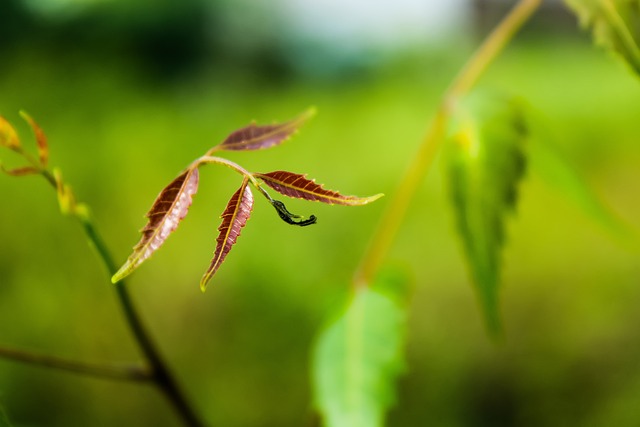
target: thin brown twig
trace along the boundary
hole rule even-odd
[[[54,356],[46,354],[40,354],[28,350],[4,347],[0,347],[0,357],[9,360],[77,373],[82,375],[114,380],[141,382],[142,381],[151,381],[153,377],[151,370],[148,367],[136,364],[122,364],[88,363]]]

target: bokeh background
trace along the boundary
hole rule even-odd
[[[59,166],[80,199],[90,205],[112,253],[122,262],[129,254],[156,194],[188,164],[232,131],[251,122],[285,121],[314,104],[320,112],[292,141],[266,152],[229,153],[228,157],[254,171],[287,170],[303,172],[346,194],[386,193],[388,197],[365,207],[351,208],[290,201],[290,211],[318,215],[318,225],[301,229],[284,224],[260,197],[237,245],[203,296],[197,285],[214,249],[218,217],[241,179],[227,168],[204,168],[200,188],[187,219],[159,252],[130,277],[130,292],[188,395],[208,424],[229,427],[313,425],[313,412],[309,367],[314,338],[330,314],[343,305],[352,273],[407,164],[418,145],[442,93],[471,52],[512,2],[489,1],[221,0],[2,0],[0,7],[0,113],[15,124],[26,142],[31,135],[16,113],[22,108],[35,117],[50,138],[52,164]],[[485,333],[480,310],[466,272],[438,162],[421,187],[389,256],[389,263],[410,273],[414,283],[408,322],[407,371],[398,384],[398,403],[388,416],[388,426],[638,426],[640,422],[640,270],[637,253],[615,239],[561,193],[530,171],[523,185],[517,216],[510,222],[501,295],[506,334],[502,343],[493,343]],[[559,2],[548,2],[482,79],[481,86],[522,96],[544,116],[551,136],[611,211],[634,229],[640,228],[640,87],[626,67],[596,47]],[[59,214],[55,195],[41,178],[0,178],[0,344],[82,360],[128,362],[141,357],[122,319],[110,282],[77,223]],[[0,404],[15,426],[181,425],[162,397],[151,387],[96,379],[0,360]],[[3,151],[2,161],[10,166],[19,160]]]

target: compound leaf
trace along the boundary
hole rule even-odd
[[[299,128],[305,121],[315,114],[315,109],[310,109],[294,119],[285,123],[268,125],[259,125],[253,123],[232,133],[220,144],[213,150],[241,151],[265,149],[280,144],[290,138]]]
[[[506,215],[514,211],[517,200],[517,187],[524,174],[526,163],[524,145],[526,134],[521,110],[516,102],[473,95],[455,113],[452,137],[447,150],[447,171],[450,195],[454,210],[458,232],[461,238],[471,277],[477,289],[489,331],[496,335],[500,330],[498,303],[498,292],[501,264],[501,251],[504,245]]]
[[[226,208],[221,216],[222,222],[218,229],[219,233],[217,240],[217,244],[212,261],[208,269],[203,276],[200,283],[201,290],[204,292],[207,284],[223,262],[240,235],[242,229],[246,224],[250,216],[253,205],[253,196],[248,184],[248,178],[245,178],[241,186],[233,195],[228,203]]]
[[[567,4],[578,16],[582,26],[591,29],[596,43],[613,52],[627,63],[636,74],[640,74],[640,0],[564,0]]]
[[[313,201],[317,201],[329,204],[336,204],[354,206],[367,204],[376,200],[383,194],[362,198],[354,196],[344,196],[335,191],[327,190],[313,180],[306,179],[306,175],[292,173],[285,171],[275,171],[263,174],[259,173],[253,175],[264,181],[267,185],[285,196]]]
[[[367,288],[358,290],[343,314],[322,332],[314,349],[313,372],[315,403],[328,427],[383,427],[385,414],[395,401],[395,381],[405,368],[403,353],[406,316],[404,308],[393,298],[383,293]]]
[[[193,195],[197,192],[199,176],[197,167],[193,166],[182,173],[163,189],[154,202],[151,209],[146,215],[149,220],[146,226],[141,230],[142,237],[138,244],[133,248],[133,252],[124,264],[112,278],[114,284],[128,275],[155,252],[166,240],[171,233],[176,229],[180,221],[185,217],[192,202]]]

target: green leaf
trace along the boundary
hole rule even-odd
[[[316,405],[328,427],[375,427],[384,425],[385,412],[395,403],[395,380],[404,369],[403,353],[406,317],[405,310],[398,302],[396,298],[372,289],[360,289],[356,293],[344,313],[339,317],[322,332],[314,350],[313,379]]]
[[[567,4],[578,16],[582,26],[591,29],[596,43],[613,52],[627,63],[635,73],[640,75],[640,0],[564,0]]]
[[[547,184],[560,192],[620,242],[631,245],[637,244],[637,232],[615,215],[590,186],[582,175],[554,142],[553,138],[542,124],[542,119],[539,114],[529,114],[532,130],[532,138],[529,148],[529,156],[531,169],[537,173]]]
[[[517,200],[517,187],[523,176],[526,167],[524,144],[527,133],[521,108],[517,101],[479,95],[475,95],[466,99],[454,112],[453,127],[446,154],[449,189],[456,219],[458,232],[461,238],[472,280],[476,286],[489,331],[494,335],[500,332],[498,297],[501,263],[501,251],[505,242],[505,222],[507,215],[514,211]]]

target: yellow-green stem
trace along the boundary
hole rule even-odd
[[[146,359],[142,368],[145,374],[131,379],[142,381],[153,381],[165,395],[185,424],[191,427],[198,427],[203,425],[190,403],[174,379],[173,375],[146,328],[128,292],[124,280],[114,286],[114,287],[126,320],[135,339]],[[96,228],[88,209],[78,209],[77,204],[68,212],[77,218],[82,225],[88,240],[95,249],[105,266],[110,277],[117,271],[117,267],[104,241]],[[38,165],[39,172],[53,187],[57,189],[58,183],[54,175],[48,170]],[[48,366],[61,369],[65,363],[49,363]],[[90,370],[84,369],[84,374],[96,374],[96,369]],[[74,367],[67,364],[67,370],[74,370]],[[36,363],[38,358],[31,358],[32,363]],[[27,158],[31,163],[36,164],[35,160]],[[83,370],[76,367],[74,371],[79,372]]]
[[[367,287],[374,277],[387,254],[404,218],[411,201],[434,159],[444,139],[452,108],[456,101],[471,90],[487,67],[499,54],[515,34],[541,4],[541,0],[521,0],[492,32],[463,68],[444,95],[433,120],[413,161],[409,166],[399,185],[395,198],[391,201],[386,211],[353,279],[355,288]]]
[[[210,163],[223,165],[239,173],[250,180],[250,181],[254,186],[257,189],[271,202],[273,202],[273,200],[267,192],[262,187],[260,182],[254,177],[252,173],[248,171],[236,163],[221,157],[217,157],[206,155],[196,160],[193,164],[196,166],[203,163]]]

